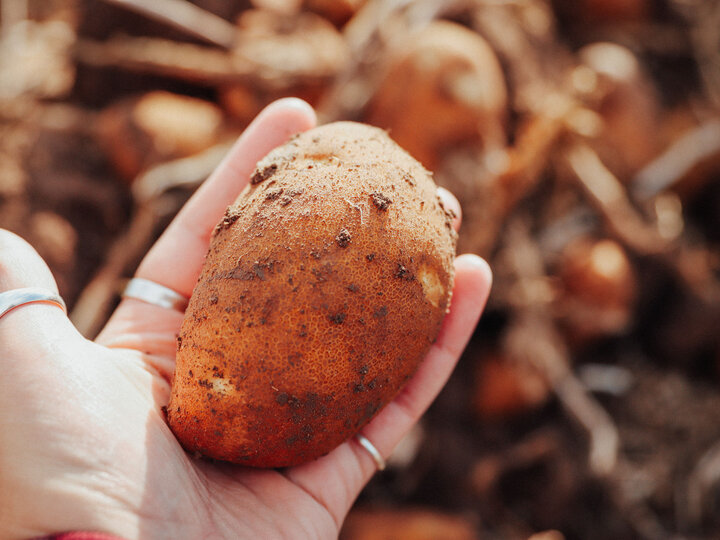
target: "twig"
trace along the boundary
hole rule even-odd
[[[551,94],[543,100],[541,110],[537,111],[519,131],[517,143],[509,152],[507,169],[499,175],[499,180],[503,193],[501,222],[509,214],[517,203],[528,194],[531,189],[536,186],[548,164],[552,149],[566,130],[566,120],[574,107],[574,102],[562,94]]]
[[[551,459],[562,451],[562,445],[555,432],[546,428],[542,428],[500,452],[481,457],[473,465],[471,475],[472,486],[478,494],[485,497],[494,496],[492,490],[496,488],[499,479],[510,470],[524,468],[542,461]]]
[[[720,481],[720,442],[717,442],[708,450],[703,455],[690,475],[688,480],[686,505],[683,509],[685,519],[695,526],[701,524],[705,510],[708,506],[705,501],[709,496],[711,491]]]
[[[720,2],[704,2],[697,6],[695,17],[695,25],[691,30],[691,34],[702,81],[708,97],[716,107],[720,107],[720,60],[717,53],[720,46]]]
[[[647,201],[665,190],[678,186],[688,189],[688,184],[695,184],[707,178],[709,170],[720,166],[720,120],[713,120],[705,123],[680,137],[667,149],[639,172],[631,182],[632,192],[638,201]]]
[[[690,294],[704,305],[713,306],[720,300],[720,283],[715,276],[709,260],[707,248],[699,249],[690,245],[682,238],[677,238],[682,227],[674,227],[674,237],[666,238],[660,234],[660,228],[646,223],[632,205],[622,184],[604,165],[595,152],[584,144],[576,144],[568,149],[565,157],[580,184],[588,196],[591,203],[603,217],[610,230],[623,243],[638,254],[656,256],[675,273]]]
[[[276,64],[272,66],[262,65],[251,61],[238,52],[232,54],[209,47],[154,38],[142,38],[119,36],[104,42],[89,40],[79,40],[75,47],[74,55],[79,62],[98,67],[119,67],[124,69],[168,76],[211,86],[246,83],[256,87],[270,90],[285,89],[308,83],[325,83],[336,74],[329,68],[309,73],[289,62],[281,67]]]
[[[350,47],[356,63],[362,62],[363,56],[362,52],[368,48],[376,35],[377,31],[381,24],[395,13],[411,3],[412,0],[369,0],[346,25],[343,31],[344,36]]]
[[[640,254],[656,256],[674,272],[692,296],[708,306],[716,305],[720,298],[720,283],[715,276],[705,249],[694,248],[682,239],[675,238],[667,239],[660,234],[659,229],[645,222],[629,201],[625,189],[616,177],[604,166],[595,152],[584,144],[576,144],[567,151],[566,158],[570,166],[594,207],[600,212],[612,233],[629,248]]]
[[[385,53],[413,38],[413,34],[421,31],[440,15],[475,4],[474,0],[368,0],[343,29],[344,37],[350,48],[351,60],[346,64],[345,69],[336,79],[317,108],[321,123],[356,117],[374,94],[385,73],[381,66],[379,70],[376,58],[387,57]],[[402,24],[397,24],[398,18],[402,18]],[[397,32],[397,28],[403,28],[404,32]]]
[[[368,0],[363,6],[344,27],[343,36],[350,49],[350,59],[342,72],[326,92],[325,96],[317,108],[318,115],[321,124],[341,118],[352,118],[366,103],[381,79],[380,70],[376,69],[365,77],[366,66],[363,62],[371,56],[369,52],[376,44],[379,26],[394,13],[406,6],[411,0]]]
[[[520,299],[517,317],[506,334],[504,343],[511,356],[520,359],[538,370],[547,381],[565,409],[586,431],[589,439],[589,454],[588,459],[590,470],[599,477],[605,477],[612,473],[617,463],[619,446],[619,435],[613,420],[571,371],[569,355],[560,335],[546,314],[546,301],[539,300],[530,293],[525,300]],[[508,229],[509,242],[506,250],[508,262],[517,278],[519,291],[532,290],[532,287],[523,287],[523,282],[536,282],[544,276],[542,257],[536,245],[530,238],[525,226],[518,222]]]
[[[635,252],[643,254],[657,254],[667,251],[669,244],[658,232],[656,228],[646,223],[630,202],[622,184],[604,165],[594,150],[581,142],[571,146],[567,149],[564,157],[590,202],[603,217],[612,233]]]
[[[590,394],[585,387],[571,371],[569,365],[569,357],[560,337],[548,319],[535,315],[525,314],[519,318],[508,332],[506,338],[507,347],[511,349],[514,357],[523,358],[544,376],[565,409],[587,433],[589,450],[588,461],[590,470],[598,477],[605,477],[612,473],[616,465],[619,446],[619,434],[611,417]]]
[[[117,287],[121,277],[131,263],[137,260],[147,250],[156,226],[164,216],[178,209],[164,204],[163,195],[173,188],[195,188],[213,171],[226,155],[233,143],[224,142],[193,156],[179,159],[158,165],[141,174],[133,184],[133,195],[137,204],[135,213],[126,232],[116,239],[109,251],[104,264],[80,295],[70,317],[81,333],[88,337],[94,337],[101,330],[101,326],[106,320],[115,297],[118,292]]]
[[[153,0],[149,2],[145,0],[104,0],[107,2],[138,13],[167,24],[197,38],[230,50],[234,45],[237,32],[237,28],[227,21],[185,0]]]
[[[383,72],[374,62],[368,65],[368,59],[378,58],[377,49],[391,49],[394,44],[408,38],[408,33],[417,32],[425,27],[443,11],[458,3],[457,0],[423,0],[419,1],[405,0],[369,0],[346,25],[343,31],[344,37],[350,48],[351,60],[346,64],[345,69],[336,79],[317,108],[321,122],[327,122],[341,118],[350,118],[355,116],[366,104],[382,80]],[[388,43],[388,35],[383,35],[383,29],[396,20],[399,15],[405,19],[402,27],[408,31],[394,37],[395,41]]]
[[[466,236],[463,240],[467,245],[463,248],[487,257],[494,251],[507,218],[521,201],[531,194],[542,178],[548,167],[552,148],[557,145],[566,128],[566,118],[573,105],[571,101],[558,94],[547,98],[543,109],[529,118],[519,129],[515,145],[504,150],[495,150],[490,153],[480,154],[470,157],[473,163],[468,164],[450,159],[444,160],[442,174],[448,186],[463,200],[476,201],[466,211],[469,225],[476,215],[483,225],[477,226],[471,235]],[[469,174],[472,179],[468,181]]]
[[[634,382],[634,378],[630,370],[623,367],[605,364],[595,363],[586,363],[580,367],[578,375],[584,386],[593,393],[605,393],[614,396],[621,396],[627,393],[632,387]]]
[[[154,230],[160,219],[156,210],[151,205],[144,205],[138,209],[132,219],[126,232],[117,238],[109,250],[104,264],[81,293],[69,317],[80,333],[89,338],[94,338],[99,332],[108,315],[117,291],[118,280],[129,264],[147,249]]]
[[[646,501],[633,499],[628,496],[625,489],[622,488],[616,480],[615,485],[611,489],[611,494],[614,504],[618,509],[621,514],[625,515],[630,525],[641,539],[646,540],[668,540],[671,538],[678,538],[669,534],[656,513]],[[622,474],[622,469],[625,465],[625,460],[621,459],[619,464],[620,474]]]
[[[171,188],[194,188],[207,178],[210,174],[220,163],[232,146],[232,143],[225,142],[216,145],[198,154],[160,164],[139,175],[132,185],[133,196],[140,205],[145,204],[158,197]]]
[[[509,85],[514,89],[512,95],[516,112],[541,111],[536,107],[538,96],[561,92],[562,71],[573,65],[573,58],[570,52],[559,44],[559,40],[555,39],[549,2],[524,0],[519,1],[475,1],[471,14],[471,26],[485,38],[499,57],[507,71]],[[525,10],[532,11],[533,16],[527,16]]]
[[[251,74],[250,65],[234,65],[231,56],[224,51],[192,44],[154,38],[133,38],[125,36],[118,36],[107,41],[79,40],[75,48],[75,56],[80,62],[99,67],[117,67],[144,72],[156,73],[209,84],[240,82],[247,79]]]

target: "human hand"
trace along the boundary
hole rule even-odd
[[[72,530],[106,531],[127,538],[335,538],[355,498],[376,470],[375,460],[353,438],[318,460],[284,470],[259,470],[195,459],[185,453],[165,423],[162,407],[168,403],[178,333],[184,314],[129,298],[123,300],[95,343],[82,338],[59,308],[45,304],[24,305],[0,318],[0,538],[25,538]],[[292,134],[313,127],[316,118],[307,103],[288,98],[272,104],[248,127],[219,168],[197,191],[142,262],[136,274],[189,296],[200,272],[214,226],[247,182],[256,162]],[[433,400],[449,376],[471,334],[487,298],[491,280],[488,266],[476,256],[464,255],[456,259],[456,275],[451,308],[438,339],[417,372],[400,394],[363,429],[363,433],[386,458]],[[41,287],[58,290],[46,265],[28,244],[9,232],[0,230],[0,292],[22,287]]]

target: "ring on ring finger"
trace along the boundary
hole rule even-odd
[[[28,287],[22,288],[14,289],[0,293],[0,318],[15,309],[27,304],[40,303],[55,305],[67,313],[66,305],[62,298],[54,292],[40,287]]]
[[[386,462],[379,451],[367,438],[360,434],[356,434],[355,438],[360,445],[367,451],[374,461],[379,471],[384,470],[386,466]]]

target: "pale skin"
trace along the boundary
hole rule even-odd
[[[105,531],[128,539],[335,538],[351,505],[376,470],[376,463],[355,440],[350,440],[316,461],[284,470],[256,470],[195,459],[184,452],[165,423],[162,407],[167,404],[174,367],[176,340],[183,314],[128,298],[122,302],[95,343],[82,337],[58,307],[35,303],[13,310],[0,320],[0,538],[26,538],[73,530]],[[315,126],[313,109],[298,99],[285,99],[268,106],[242,135],[223,163],[193,196],[145,258],[136,274],[189,296],[199,274],[213,227],[247,182],[256,161],[293,134]],[[408,386],[361,431],[387,458],[443,387],[476,325],[490,290],[491,274],[484,261],[470,254],[456,258],[456,276],[451,308],[439,337]],[[52,274],[36,252],[19,237],[0,229],[0,291],[30,286],[57,290]],[[441,195],[459,212],[457,202],[446,192]]]

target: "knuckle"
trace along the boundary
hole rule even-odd
[[[0,229],[0,291],[27,286],[41,286],[54,288],[54,280],[43,260],[29,243],[16,234],[4,229]]]

